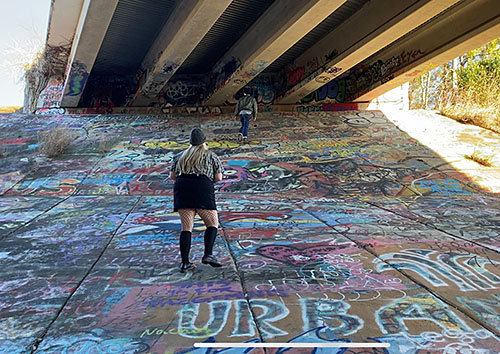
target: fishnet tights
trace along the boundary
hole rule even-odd
[[[182,231],[192,231],[194,224],[194,220],[196,213],[200,216],[204,223],[206,227],[213,227],[218,228],[218,215],[217,210],[197,209],[179,209],[178,211],[181,219]]]

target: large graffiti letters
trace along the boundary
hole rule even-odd
[[[376,313],[376,319],[381,331],[386,334],[410,333],[405,323],[406,320],[426,320],[434,323],[445,330],[451,329],[462,330],[469,330],[468,326],[460,319],[443,303],[429,294],[425,293],[410,297],[405,297],[379,309]]]
[[[303,314],[304,328],[304,332],[314,328],[324,326],[317,334],[319,338],[326,340],[331,340],[343,336],[348,336],[356,332],[363,327],[363,320],[358,316],[346,314],[351,305],[343,301],[326,299],[306,298],[301,300]]]

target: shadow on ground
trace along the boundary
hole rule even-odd
[[[227,116],[203,117],[107,116],[103,115],[53,116],[4,115],[0,117],[0,143],[4,156],[0,161],[0,353],[261,353],[262,349],[225,349],[213,351],[191,347],[196,342],[389,342],[390,349],[265,349],[269,353],[499,353],[500,344],[500,196],[487,192],[424,145],[397,128],[381,112],[346,112],[342,113],[268,114],[251,127],[251,140],[242,146],[235,138],[237,123]],[[177,271],[179,219],[172,211],[172,185],[168,178],[171,156],[188,146],[189,130],[199,125],[208,133],[209,145],[225,163],[224,181],[217,185],[221,227],[215,253],[226,265],[220,270],[201,265],[195,273],[182,274]],[[37,133],[58,126],[67,126],[74,138],[70,153],[53,161],[37,154]],[[191,257],[199,264],[203,246],[203,225],[196,222]],[[103,141],[115,142],[109,154],[101,154]]]

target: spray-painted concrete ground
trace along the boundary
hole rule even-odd
[[[0,119],[2,156],[0,164],[0,353],[261,353],[262,349],[228,349],[216,351],[191,347],[196,342],[389,342],[390,349],[266,349],[268,353],[494,353],[500,352],[500,197],[480,187],[434,152],[399,129],[380,112],[268,114],[251,127],[251,142],[241,146],[235,138],[238,124],[229,117],[63,116],[53,117],[6,115]],[[224,180],[217,187],[221,227],[215,253],[226,265],[218,270],[200,264],[196,273],[179,274],[178,236],[181,223],[172,211],[172,184],[168,177],[172,155],[187,147],[189,130],[199,125],[208,133],[210,147],[220,155],[226,168]],[[37,133],[58,126],[67,126],[74,136],[71,153],[59,159],[48,160],[37,153]],[[192,257],[198,264],[203,251],[203,226],[196,223]],[[500,137],[489,134],[490,144],[500,144]]]

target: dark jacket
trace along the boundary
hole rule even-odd
[[[257,102],[255,98],[249,95],[244,95],[239,99],[235,109],[235,116],[239,115],[240,111],[244,110],[248,110],[252,112],[252,116],[255,118],[257,115],[258,110],[257,109]]]

